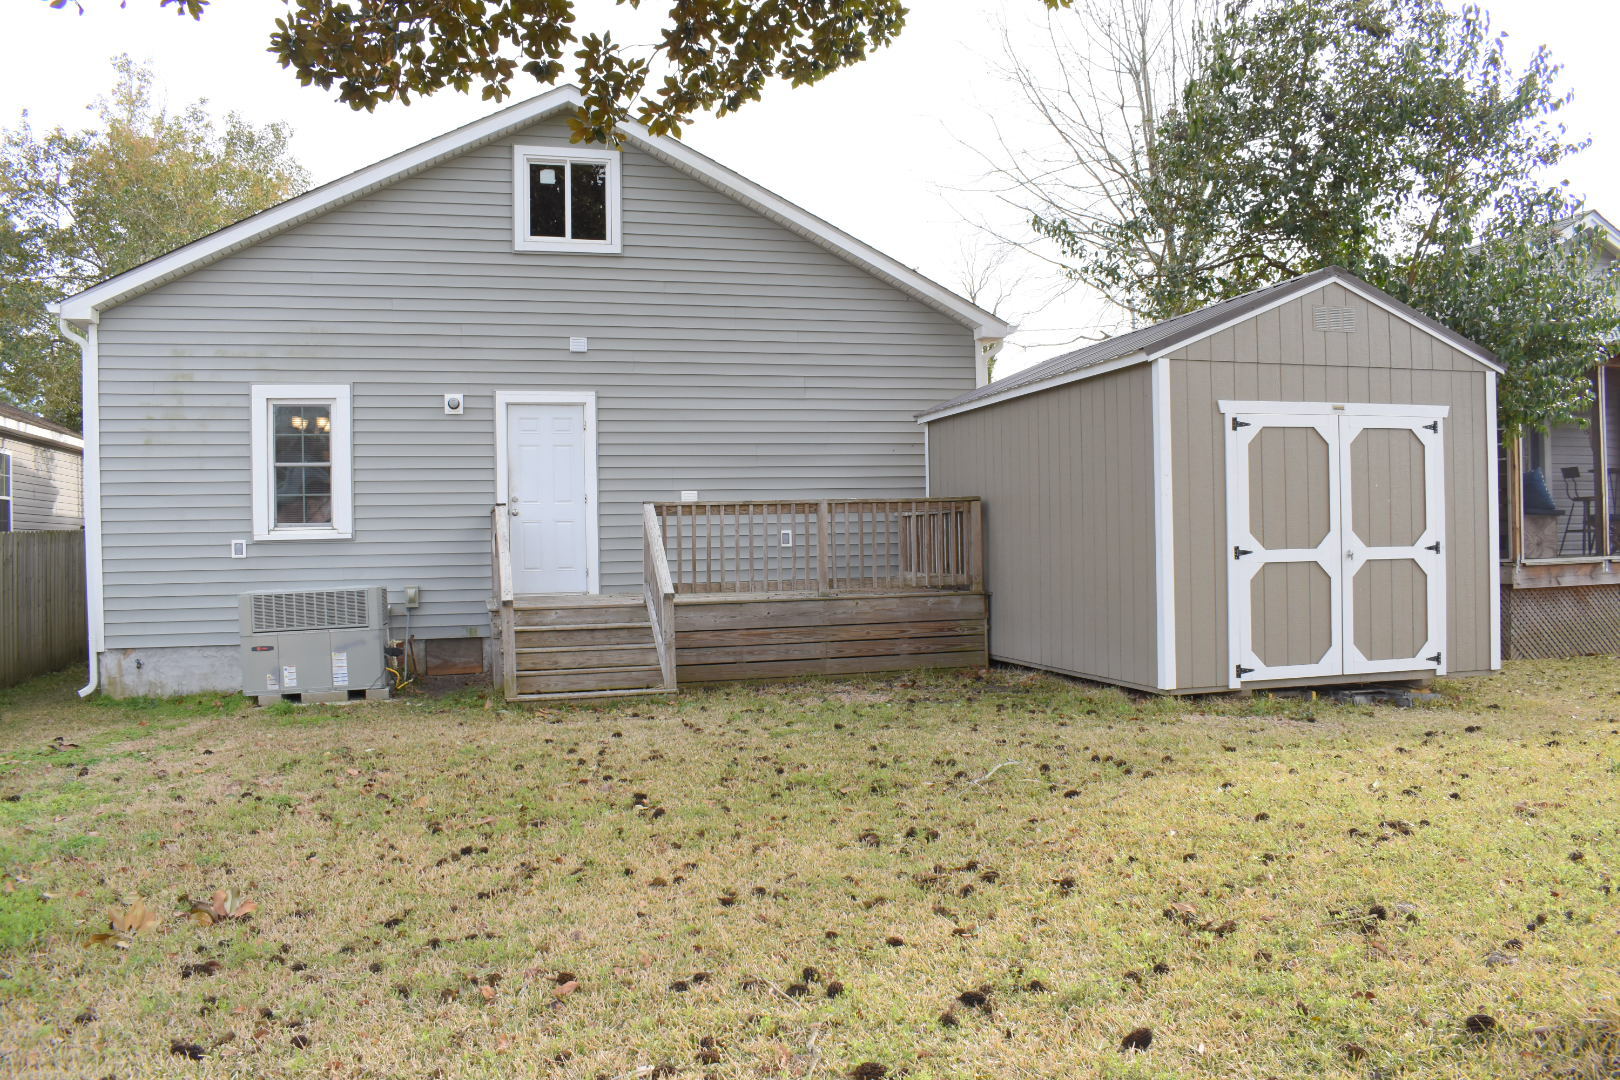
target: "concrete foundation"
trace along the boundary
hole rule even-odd
[[[241,692],[241,654],[237,645],[110,649],[100,654],[100,690],[112,697],[170,696],[206,692]],[[490,636],[416,640],[417,675],[431,678],[455,678],[467,684],[485,681],[492,670],[498,643]]]
[[[206,692],[239,692],[241,688],[241,671],[238,646],[209,646],[109,649],[99,655],[100,689],[112,697],[167,696]]]

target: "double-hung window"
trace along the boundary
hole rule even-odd
[[[514,245],[517,250],[535,252],[587,252],[616,253],[620,251],[620,152],[586,147],[520,146],[514,148]]]
[[[252,486],[254,537],[259,541],[351,538],[352,534],[352,442],[350,388],[345,385],[259,385],[252,388]]]
[[[12,456],[8,453],[0,453],[0,532],[12,532],[13,522]]]

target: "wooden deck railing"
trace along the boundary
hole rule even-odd
[[[905,589],[983,591],[982,507],[978,498],[918,498],[894,500],[745,501],[647,504],[647,531],[660,533],[674,590],[678,594],[786,592],[837,594]]]
[[[511,545],[510,525],[507,503],[496,503],[492,510],[492,568],[494,597],[501,603],[508,604],[514,600],[514,593],[510,559]]]
[[[517,695],[515,624],[513,607],[514,591],[511,564],[511,541],[508,505],[503,502],[493,505],[491,518],[493,596],[498,608],[490,613],[499,638],[502,683],[505,694],[509,699]]]
[[[662,535],[652,504],[643,504],[644,555],[644,594],[664,685],[668,690],[676,687],[674,588]]]

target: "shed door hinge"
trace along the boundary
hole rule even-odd
[[[1254,553],[1250,550],[1241,548],[1240,546],[1233,546],[1233,555],[1234,559],[1240,559],[1245,556],[1252,554]]]
[[[1428,430],[1435,434],[1439,434],[1439,421],[1435,420],[1425,425],[1423,425],[1424,429]]]
[[[1252,426],[1251,422],[1244,421],[1235,416],[1231,419],[1231,426],[1234,431],[1245,427]]]
[[[1441,553],[1441,543],[1437,541],[1431,545],[1428,545],[1425,549],[1437,554]]]
[[[1441,663],[1442,653],[1438,652],[1432,656],[1425,658],[1426,661],[1434,664],[1437,666]]]
[[[1240,665],[1235,665],[1235,670],[1237,678],[1241,678],[1246,675],[1252,673],[1254,669]]]

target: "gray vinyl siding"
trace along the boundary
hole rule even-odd
[[[1457,674],[1491,669],[1490,623],[1489,463],[1486,405],[1487,370],[1466,354],[1336,285],[1329,285],[1171,353],[1172,453],[1178,687],[1184,690],[1225,688],[1228,676],[1226,589],[1228,552],[1225,521],[1225,430],[1217,402],[1224,399],[1364,403],[1384,402],[1450,406],[1445,428],[1448,670]],[[1311,310],[1318,306],[1355,308],[1358,328],[1355,333],[1322,333],[1311,328]]]
[[[987,560],[986,578],[991,597],[991,657],[1144,688],[1157,684],[1155,552],[1151,367],[1143,365],[934,421],[929,426],[930,487],[936,496],[979,495],[983,497]]]
[[[218,261],[104,313],[99,332],[106,638],[108,647],[218,645],[236,641],[235,596],[242,591],[338,584],[422,585],[410,630],[428,638],[486,631],[490,573],[488,517],[495,495],[493,394],[499,390],[596,390],[602,592],[640,590],[642,503],[697,489],[703,499],[911,496],[923,493],[923,439],[913,415],[974,385],[974,335],[965,326],[650,155],[630,148],[623,162],[623,254],[523,254],[512,251],[512,144],[566,142],[566,126],[558,120],[463,155]],[[354,428],[354,540],[252,543],[246,560],[228,559],[230,540],[251,536],[249,394],[252,384],[352,384]],[[442,394],[466,394],[465,416],[444,415]],[[589,337],[589,353],[569,353],[569,336]]]
[[[82,456],[78,451],[37,443],[0,431],[0,453],[11,456],[12,530],[19,531],[81,529],[83,524],[83,485]]]

